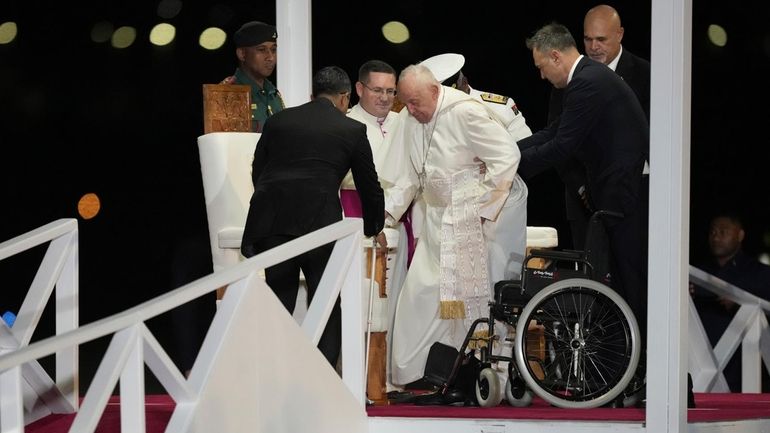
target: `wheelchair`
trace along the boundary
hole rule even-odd
[[[640,333],[634,314],[624,299],[609,287],[610,281],[608,243],[603,219],[622,218],[621,214],[598,210],[590,218],[584,251],[533,249],[523,263],[521,280],[506,280],[495,283],[493,300],[489,302],[489,316],[480,318],[473,322],[460,348],[448,381],[453,381],[461,364],[475,356],[475,397],[481,407],[491,407],[500,404],[504,395],[510,405],[518,407],[528,406],[535,394],[554,406],[566,408],[588,408],[611,405],[630,391],[639,379],[636,375],[640,356]],[[513,331],[513,338],[495,335],[495,321],[502,322]],[[493,363],[507,362],[507,377],[504,388]],[[502,341],[513,342],[511,354],[493,353],[493,346],[503,346]],[[548,265],[542,269],[529,268],[528,263],[535,259],[544,259]],[[478,331],[479,325],[486,325],[486,330]]]

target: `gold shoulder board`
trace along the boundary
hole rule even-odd
[[[509,97],[501,95],[490,93],[482,93],[480,96],[482,100],[487,101],[485,102],[490,102],[502,104],[506,104],[509,98]]]

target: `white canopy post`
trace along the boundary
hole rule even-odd
[[[311,0],[276,0],[276,24],[278,35],[278,45],[279,59],[277,69],[277,86],[287,107],[297,106],[309,101],[311,92],[312,62],[312,27]]]
[[[689,242],[690,133],[692,0],[652,0],[651,23],[651,85],[650,138],[651,142],[650,209],[649,238],[648,323],[656,326],[648,326],[646,431],[651,432],[685,432],[687,427],[687,378],[687,314]]]

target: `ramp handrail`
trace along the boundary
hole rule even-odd
[[[716,277],[694,266],[689,267],[689,280],[704,289],[731,301],[740,306],[734,317],[716,345],[712,348],[693,301],[689,299],[689,344],[690,348],[689,369],[693,377],[693,387],[695,391],[716,392],[730,392],[722,371],[740,345],[742,352],[742,392],[761,392],[761,363],[764,359],[765,368],[770,372],[770,332],[766,315],[770,310],[770,302]]]
[[[343,366],[343,381],[363,409],[365,403],[363,363],[363,321],[361,289],[363,282],[362,242],[363,232],[361,219],[346,219],[260,254],[231,267],[207,276],[117,314],[30,344],[0,355],[0,395],[3,400],[0,431],[23,431],[23,423],[18,415],[21,399],[21,366],[45,356],[65,350],[75,350],[81,344],[115,334],[69,431],[85,432],[94,430],[118,379],[121,383],[121,417],[122,431],[144,432],[144,407],[143,370],[145,362],[176,402],[195,402],[197,389],[192,380],[185,379],[146,327],[146,321],[223,286],[232,285],[240,287],[232,292],[236,296],[253,287],[259,271],[320,246],[335,242],[331,258],[301,327],[314,345],[318,342],[337,296],[341,293],[343,330],[342,355],[346,361]],[[205,373],[196,372],[197,362],[190,376],[200,379]],[[13,411],[6,411],[8,401],[17,402]],[[7,242],[0,245],[1,254]]]
[[[36,330],[48,302],[55,289],[55,333],[60,334],[78,327],[78,227],[76,219],[60,219],[9,240],[0,243],[0,261],[47,243],[48,247],[21,305],[18,310],[12,328],[0,320],[0,355],[23,350],[28,346]],[[55,353],[55,382],[35,359],[30,359],[25,363],[16,364],[15,373],[0,374],[0,396],[2,403],[0,410],[0,424],[4,430],[10,426],[20,426],[53,413],[66,413],[76,410],[78,403],[78,347],[66,347],[53,350],[49,354]],[[10,398],[17,395],[24,398]]]

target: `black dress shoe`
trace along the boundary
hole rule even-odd
[[[449,388],[443,395],[444,400],[446,405],[461,405],[459,406],[465,405],[466,399],[465,393],[458,388]]]
[[[445,392],[437,391],[433,393],[420,395],[415,396],[411,401],[415,406],[443,405],[462,406],[466,404],[466,397],[464,392],[457,388],[450,388]]]
[[[442,394],[438,390],[436,392],[414,396],[414,397],[411,401],[414,405],[419,406],[445,405],[445,401]]]
[[[412,402],[416,396],[414,392],[408,391],[392,391],[387,393],[387,397],[389,402],[397,404],[408,403]]]

